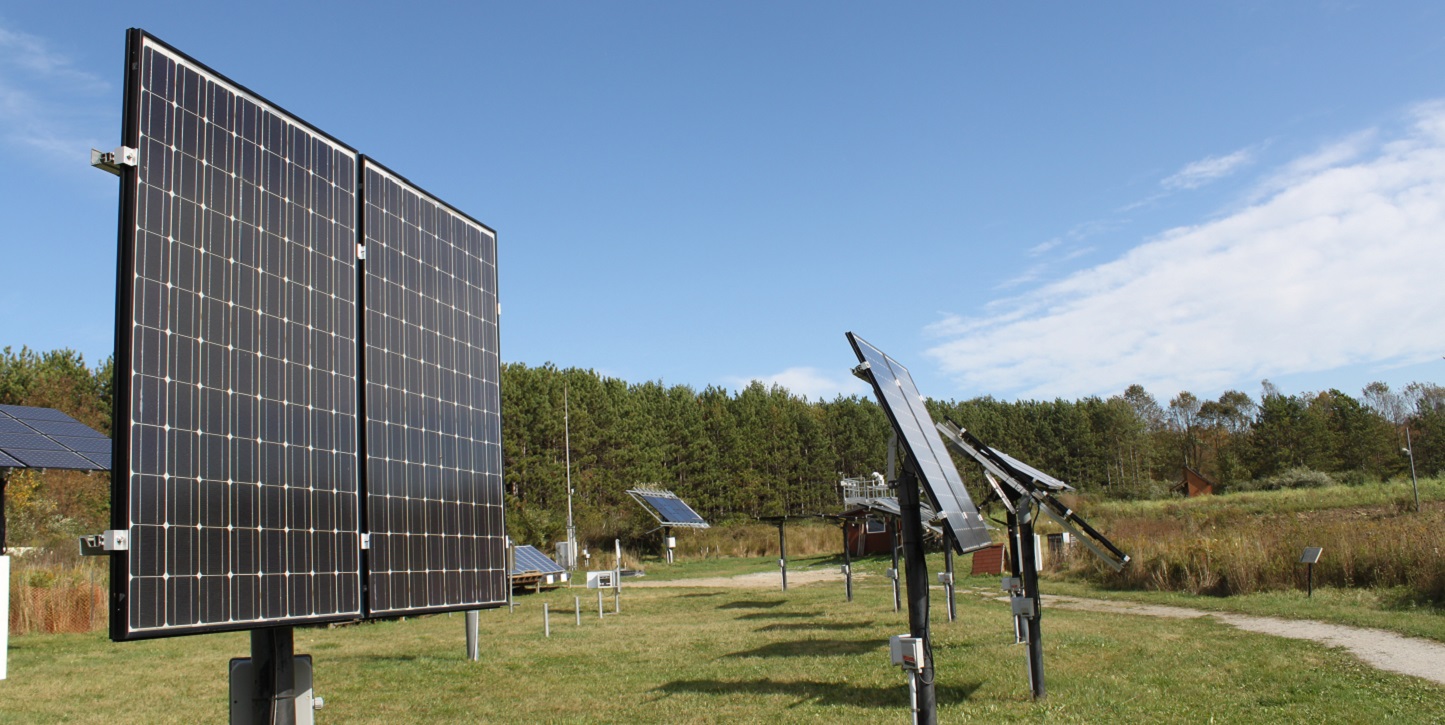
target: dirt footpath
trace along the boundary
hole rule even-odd
[[[1045,594],[1044,607],[1143,616],[1187,619],[1209,617],[1243,630],[1287,638],[1307,640],[1333,647],[1343,647],[1368,664],[1382,670],[1418,677],[1445,685],[1445,644],[1408,637],[1385,631],[1305,620],[1291,620],[1200,610],[1190,608],[1052,595]],[[623,583],[624,589],[632,587],[680,587],[780,589],[780,577],[777,571],[733,576],[663,581],[629,580]],[[826,581],[841,581],[844,577],[837,569],[789,571],[789,585]],[[998,599],[997,592],[973,590],[973,594]]]
[[[1243,630],[1287,638],[1307,640],[1334,647],[1343,647],[1363,661],[1379,669],[1422,678],[1445,685],[1445,644],[1408,637],[1381,630],[1338,625],[1308,620],[1290,620],[1202,610],[1180,607],[1044,595],[1044,609],[1055,608],[1173,618],[1196,618],[1209,617]]]

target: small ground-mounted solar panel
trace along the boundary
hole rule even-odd
[[[0,405],[0,468],[46,468],[84,470],[110,470],[112,440],[61,411],[48,408],[12,405]]]
[[[664,526],[691,528],[709,528],[709,524],[685,502],[669,491],[658,489],[643,488],[626,491]]]
[[[983,519],[969,495],[958,472],[906,367],[849,331],[847,336],[878,398],[901,442],[907,451],[925,490],[960,552],[965,553],[988,546],[991,540]]]
[[[510,572],[514,575],[535,572],[543,574],[562,575],[566,570],[549,557],[531,545],[517,545],[513,551],[513,565]]]
[[[134,172],[123,174],[117,312],[117,469],[112,500],[114,528],[128,533],[128,550],[112,558],[112,637],[124,639],[356,618],[362,611],[357,460],[356,152],[141,30],[129,33],[123,143],[137,151]]]
[[[504,604],[507,594],[502,475],[496,240],[494,231],[433,197],[371,159],[363,158],[365,272],[364,296],[366,495],[368,612],[382,614],[469,609]]]

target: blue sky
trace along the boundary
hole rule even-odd
[[[0,177],[0,345],[77,349],[94,363],[113,345],[117,179],[87,166],[88,150],[119,144],[124,29],[141,27],[434,192],[499,231],[503,360],[584,367],[631,381],[736,387],[756,377],[814,398],[863,392],[844,333],[851,329],[909,365],[922,392],[937,399],[1112,396],[1137,381],[1165,402],[1183,389],[1208,398],[1233,387],[1255,395],[1266,377],[1288,392],[1445,379],[1445,5],[1427,2],[1005,3],[468,3],[231,3],[24,3],[0,11]]]

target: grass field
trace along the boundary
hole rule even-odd
[[[464,617],[442,615],[327,629],[297,629],[297,651],[315,657],[316,693],[326,698],[322,722],[906,722],[906,680],[888,661],[887,637],[907,630],[905,614],[893,612],[884,559],[860,562],[855,601],[845,603],[842,582],[793,586],[789,591],[624,587],[621,614],[598,617],[595,593],[577,587],[517,597],[517,608],[482,612],[482,662],[465,660]],[[1030,702],[1022,648],[1014,644],[1007,604],[961,595],[958,622],[946,622],[940,590],[936,589],[933,622],[940,721],[1013,720],[1056,722],[1438,722],[1445,711],[1445,687],[1373,670],[1337,650],[1242,632],[1209,620],[1170,620],[1047,609],[1043,621],[1049,698]],[[246,634],[225,634],[114,644],[98,634],[36,635],[12,638],[9,680],[0,683],[0,722],[217,722],[226,719],[226,661],[248,653]],[[648,580],[776,570],[775,558],[648,566]],[[827,557],[791,561],[790,571],[834,566]],[[543,637],[542,604],[551,608],[552,637]],[[574,597],[581,597],[581,626],[574,623]]]

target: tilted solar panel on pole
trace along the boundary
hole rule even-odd
[[[663,525],[690,528],[710,528],[709,524],[694,510],[677,496],[669,491],[642,488],[626,491]]]
[[[81,470],[109,470],[112,444],[111,439],[59,410],[48,408],[0,404],[0,468],[47,468]]]
[[[113,582],[123,596],[113,598],[112,636],[122,639],[355,618],[361,614],[357,430],[356,152],[147,34],[131,31],[123,143],[138,150],[135,171],[123,177],[117,332],[117,453],[112,527],[128,532],[129,550],[113,558]]]
[[[967,492],[960,475],[940,437],[907,368],[849,331],[848,337],[861,363],[866,364],[868,374],[880,403],[908,453],[935,509],[950,532],[959,552],[964,553],[988,546],[991,540],[982,518]]]
[[[364,322],[366,398],[366,523],[371,539],[368,555],[369,612],[383,614],[477,608],[505,603],[508,592],[502,506],[502,467],[495,233],[370,159],[364,158],[365,317]]]

